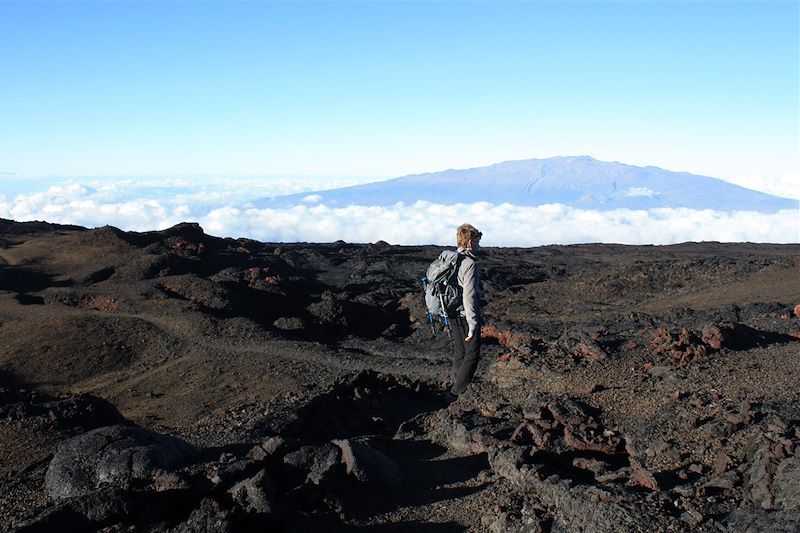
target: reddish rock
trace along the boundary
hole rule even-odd
[[[481,337],[485,340],[495,340],[501,345],[512,350],[528,355],[546,349],[546,345],[543,341],[528,334],[520,334],[507,331],[501,331],[490,325],[486,325],[481,328]]]
[[[718,454],[713,467],[713,471],[716,476],[718,476],[725,472],[731,466],[733,461],[731,457],[725,453],[723,452]]]
[[[84,304],[86,308],[103,311],[112,312],[118,310],[118,306],[117,299],[112,297],[98,296],[92,296],[85,299]]]
[[[799,304],[795,306],[793,311],[795,317],[800,317],[800,304]]]
[[[577,351],[584,357],[591,362],[594,362],[603,360],[607,357],[604,351],[600,346],[593,342],[591,343],[582,342],[577,345]]]
[[[630,459],[631,469],[631,483],[641,486],[655,492],[661,490],[654,476],[636,459]]]
[[[702,334],[702,341],[713,349],[718,350],[723,346],[725,339],[725,333],[716,325],[709,325],[704,328]]]
[[[511,437],[510,440],[516,443],[526,443],[531,442],[540,448],[545,448],[549,443],[551,439],[550,434],[545,432],[534,424],[524,422],[516,428]]]
[[[685,327],[679,331],[661,327],[656,330],[651,339],[650,344],[657,354],[667,356],[671,364],[676,367],[686,367],[694,361],[705,357],[708,349],[699,336]]]
[[[627,454],[631,457],[637,457],[639,454],[630,435],[624,436],[625,448]]]
[[[202,256],[205,250],[203,243],[194,243],[178,236],[167,237],[164,242],[166,246],[184,256]]]
[[[731,322],[726,322],[719,324],[711,324],[704,327],[702,333],[702,342],[715,351],[723,348],[740,348],[745,347],[752,343],[753,336],[758,334],[756,331],[742,324]]]
[[[621,442],[620,440],[612,437],[588,437],[580,432],[565,426],[564,433],[564,442],[571,447],[577,450],[597,452],[607,454],[613,454],[618,450]]]

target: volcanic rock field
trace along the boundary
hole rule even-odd
[[[524,532],[800,531],[800,245],[694,243],[666,246],[581,245],[483,249],[479,265],[486,299],[483,354],[477,377],[465,394],[453,400],[442,385],[450,366],[448,333],[427,324],[419,278],[443,247],[384,244],[274,244],[209,236],[195,223],[149,233],[0,220],[0,528],[10,531],[255,531]]]

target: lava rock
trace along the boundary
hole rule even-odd
[[[114,425],[96,429],[64,441],[59,447],[48,468],[45,478],[45,483],[48,493],[56,500],[81,496],[94,492],[102,487],[128,489],[135,480],[149,482],[161,471],[168,471],[181,462],[195,456],[198,452],[194,447],[178,439],[133,426]]]
[[[315,484],[319,484],[327,472],[334,466],[340,463],[340,449],[330,443],[326,443],[318,446],[304,446],[296,451],[286,454],[284,458],[284,462],[299,469],[305,473],[305,479]]]
[[[273,326],[280,330],[287,331],[301,331],[305,329],[305,324],[301,318],[295,317],[280,317],[273,322]]]
[[[332,441],[341,449],[342,462],[345,464],[347,473],[362,482],[373,483],[390,487],[400,485],[405,479],[405,475],[397,464],[385,454],[371,447],[364,441],[350,439],[348,440],[336,440]]]
[[[272,501],[275,495],[277,488],[275,484],[268,476],[266,470],[263,469],[254,476],[239,482],[228,491],[234,502],[247,512],[258,513],[270,513],[272,510]]]

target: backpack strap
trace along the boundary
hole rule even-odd
[[[464,259],[467,255],[464,251],[458,251],[458,256],[456,260],[453,276],[454,275],[457,283],[460,288],[460,284],[458,284],[458,274],[461,265]]]

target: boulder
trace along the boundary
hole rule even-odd
[[[268,438],[260,444],[251,448],[247,455],[247,459],[252,459],[257,461],[261,461],[280,453],[286,446],[286,440],[279,436],[277,437],[270,437]]]
[[[254,476],[239,482],[228,491],[235,503],[247,512],[252,513],[270,513],[272,510],[272,499],[274,498],[277,488],[275,484],[268,476],[266,470],[263,469]]]
[[[775,505],[786,511],[791,511],[796,513],[800,513],[800,458],[794,456],[783,460],[776,467],[773,481],[772,490],[775,497]]]
[[[322,479],[329,470],[334,466],[340,463],[340,449],[329,443],[324,444],[316,446],[304,446],[293,452],[286,454],[284,458],[284,462],[301,470],[306,474],[305,479],[315,484],[319,484]]]
[[[307,309],[309,313],[313,316],[317,323],[324,326],[347,327],[348,323],[341,300],[330,291],[325,291],[321,296],[320,301],[309,305]]]
[[[397,464],[385,454],[371,447],[364,441],[349,439],[332,441],[341,449],[342,462],[345,464],[347,473],[360,481],[387,486],[397,486],[405,480],[405,475]]]
[[[198,454],[194,447],[181,440],[134,426],[114,425],[99,428],[66,440],[59,447],[49,465],[45,478],[46,489],[54,501],[86,495],[101,489],[129,489],[134,482],[150,482],[164,471],[173,470],[176,465]]]
[[[727,523],[728,531],[734,531],[742,533],[761,533],[767,531],[771,533],[795,533],[800,530],[800,512],[767,511],[759,508],[741,508],[735,510],[729,514],[726,521]]]
[[[179,524],[170,531],[173,533],[225,533],[232,532],[237,530],[236,525],[233,519],[233,512],[227,509],[223,509],[218,502],[210,498],[204,498],[200,503],[199,507],[194,510],[185,522]]]

